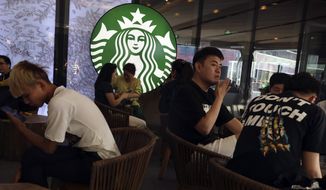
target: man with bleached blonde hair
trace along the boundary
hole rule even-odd
[[[47,188],[47,177],[55,177],[68,182],[89,183],[91,172],[92,163],[98,160],[115,157],[121,154],[119,151],[109,127],[104,117],[92,100],[72,90],[62,86],[58,87],[51,83],[46,73],[43,68],[27,61],[22,61],[13,67],[9,80],[9,85],[11,93],[15,96],[21,96],[27,104],[40,107],[46,102],[48,105],[48,113],[47,126],[45,132],[44,137],[33,132],[22,122],[9,113],[7,115],[16,128],[33,146],[24,155],[21,162],[21,175],[19,181],[24,182],[35,183]]]

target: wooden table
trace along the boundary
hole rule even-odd
[[[0,184],[0,190],[48,190],[48,189],[35,184],[27,183],[3,183],[5,184]]]
[[[18,161],[21,159],[22,155],[25,151],[30,145],[11,123],[9,120],[0,120],[0,159],[8,160],[13,161]],[[31,116],[27,116],[27,120],[25,122],[28,128],[29,128],[33,131],[41,135],[43,135],[46,127],[46,121],[47,117],[46,116],[36,115],[29,115]]]

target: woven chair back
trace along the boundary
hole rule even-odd
[[[213,186],[212,190],[265,190],[278,190],[278,189],[261,183],[248,178],[230,170],[221,164],[219,159],[213,158],[209,160],[209,161],[211,177],[212,178]]]
[[[209,159],[215,157],[226,163],[230,158],[197,146],[177,136],[171,132],[167,129],[166,133],[172,152],[172,156],[174,161],[177,178],[179,186],[179,189],[211,189],[212,183],[208,167],[208,163]]]
[[[98,107],[102,113],[106,120],[108,124],[111,129],[113,128],[128,127],[129,125],[129,113],[118,109],[116,108],[105,105],[96,101],[95,102],[95,103]]]
[[[145,129],[129,128],[117,128],[112,130],[112,132],[120,150],[122,155],[114,158],[98,161],[93,164],[92,176],[91,181],[90,190],[139,190],[142,184],[146,169],[148,165],[156,139],[156,138],[150,131]]]

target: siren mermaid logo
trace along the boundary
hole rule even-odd
[[[117,75],[123,75],[123,66],[128,63],[133,63],[136,68],[135,78],[140,79],[143,92],[151,91],[164,82],[171,71],[171,63],[176,57],[176,43],[175,36],[170,26],[164,18],[159,13],[152,9],[139,4],[125,4],[114,8],[107,12],[97,23],[92,33],[90,48],[92,61],[97,72],[99,72],[103,65],[107,63],[112,63],[117,65]]]

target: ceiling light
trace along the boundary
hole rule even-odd
[[[267,10],[267,6],[266,5],[262,5],[261,7],[260,5],[260,10],[264,10],[262,11]]]
[[[227,35],[231,34],[231,31],[229,30],[225,30],[224,34]]]
[[[192,3],[194,1],[192,0],[187,0],[188,3]]]
[[[175,15],[176,16],[180,16],[180,13],[176,12]]]
[[[277,2],[273,2],[272,5],[275,6],[279,4]]]
[[[152,5],[149,3],[147,3],[146,6],[150,7]]]
[[[278,40],[278,37],[274,37],[274,40]]]
[[[213,12],[215,14],[216,14],[220,11],[218,9],[214,9]]]

